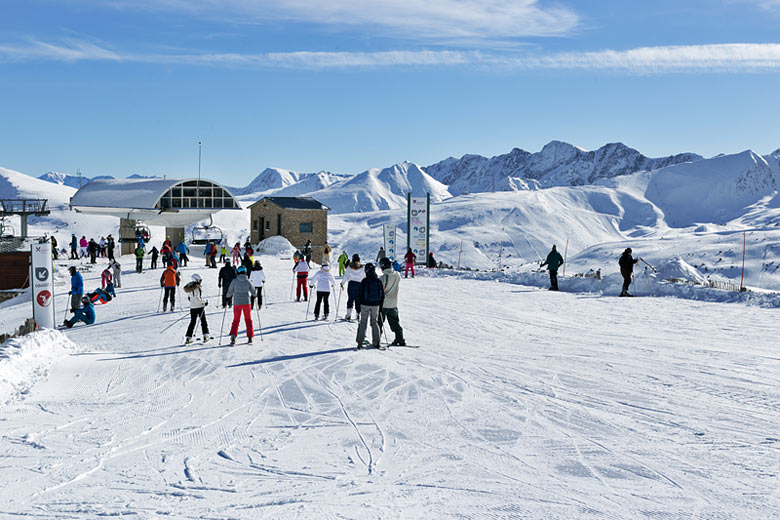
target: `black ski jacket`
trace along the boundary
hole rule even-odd
[[[638,259],[634,259],[630,253],[624,252],[621,256],[619,260],[620,269],[622,276],[630,276],[633,271],[633,267],[638,261]]]
[[[236,268],[231,265],[225,265],[220,269],[218,279],[219,277],[219,286],[223,288],[223,291],[227,291],[230,284],[237,276]]]

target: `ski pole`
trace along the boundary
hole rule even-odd
[[[260,311],[259,307],[257,308],[256,309],[258,326],[258,330],[260,337],[261,341],[263,341],[262,328],[260,318]]]
[[[385,339],[385,342],[389,344],[388,339],[387,341],[386,329],[384,325],[385,317],[383,313],[381,308],[379,311],[379,320],[380,328]],[[389,324],[389,320],[388,318],[388,322]]]
[[[173,326],[175,325],[188,316],[185,314],[174,322],[159,332],[161,334],[165,332]]]
[[[290,300],[292,300],[294,293],[294,289],[296,277],[295,273],[293,273],[293,276],[291,282],[291,287]]]
[[[227,306],[223,306],[223,316],[222,323],[220,329],[220,343],[221,345],[222,341],[224,333],[224,323],[226,314]]]
[[[335,309],[334,312],[334,320],[335,322],[338,318],[338,311],[340,304],[340,300],[343,289],[343,285],[340,284],[340,287],[338,296]]]
[[[305,320],[309,319],[308,318],[308,314],[311,301],[311,290],[307,298],[307,305],[306,316]]]
[[[160,310],[163,297],[164,288],[162,287],[161,286],[160,293],[160,297],[158,303],[158,309],[157,311],[159,314]]]

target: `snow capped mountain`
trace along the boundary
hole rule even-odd
[[[303,173],[277,168],[267,168],[259,174],[245,187],[229,188],[234,195],[246,195],[263,193],[267,195],[271,193],[280,196],[295,196],[325,188],[338,181],[347,178],[347,176],[334,174],[330,172],[322,171],[315,173]]]
[[[406,161],[384,169],[370,169],[352,177],[333,184],[325,188],[306,194],[325,204],[336,213],[363,212],[394,209],[406,206],[408,192],[415,196],[423,196],[430,192],[432,202],[438,202],[451,197],[447,187],[430,176],[418,165]]]
[[[656,159],[646,157],[639,152],[621,143],[610,143],[592,152],[561,141],[551,141],[540,152],[532,153],[516,148],[507,154],[497,156],[489,159],[478,155],[466,155],[459,159],[450,158],[425,168],[430,175],[447,185],[454,195],[471,192],[500,191],[512,191],[520,189],[535,189],[539,187],[592,184],[600,179],[612,178],[645,170],[652,170],[679,163],[696,161],[703,158],[699,155],[687,153]]]
[[[85,185],[93,180],[106,179],[113,179],[113,176],[98,176],[90,178],[91,177],[79,177],[75,175],[52,171],[38,177],[38,179],[56,184],[63,185],[79,189],[78,188]]]

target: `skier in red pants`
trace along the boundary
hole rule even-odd
[[[231,345],[235,344],[239,323],[243,313],[246,329],[248,341],[251,345],[254,334],[254,330],[251,315],[250,294],[253,298],[257,296],[257,292],[255,288],[248,279],[246,268],[242,266],[238,268],[238,276],[231,282],[227,292],[227,297],[233,299],[233,309],[234,317],[230,331]]]
[[[304,301],[307,301],[308,297],[307,287],[307,283],[309,268],[305,258],[301,257],[295,265],[293,271],[297,276],[297,280],[296,301],[300,301],[301,291],[303,292]]]
[[[410,268],[412,273],[412,278],[414,278],[415,273],[414,269],[414,265],[416,260],[416,255],[413,253],[410,247],[404,257],[406,263],[405,278],[408,278]]]

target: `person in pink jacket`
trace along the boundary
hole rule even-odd
[[[103,271],[101,275],[101,287],[104,289],[113,282],[113,277],[109,267],[106,267]]]

